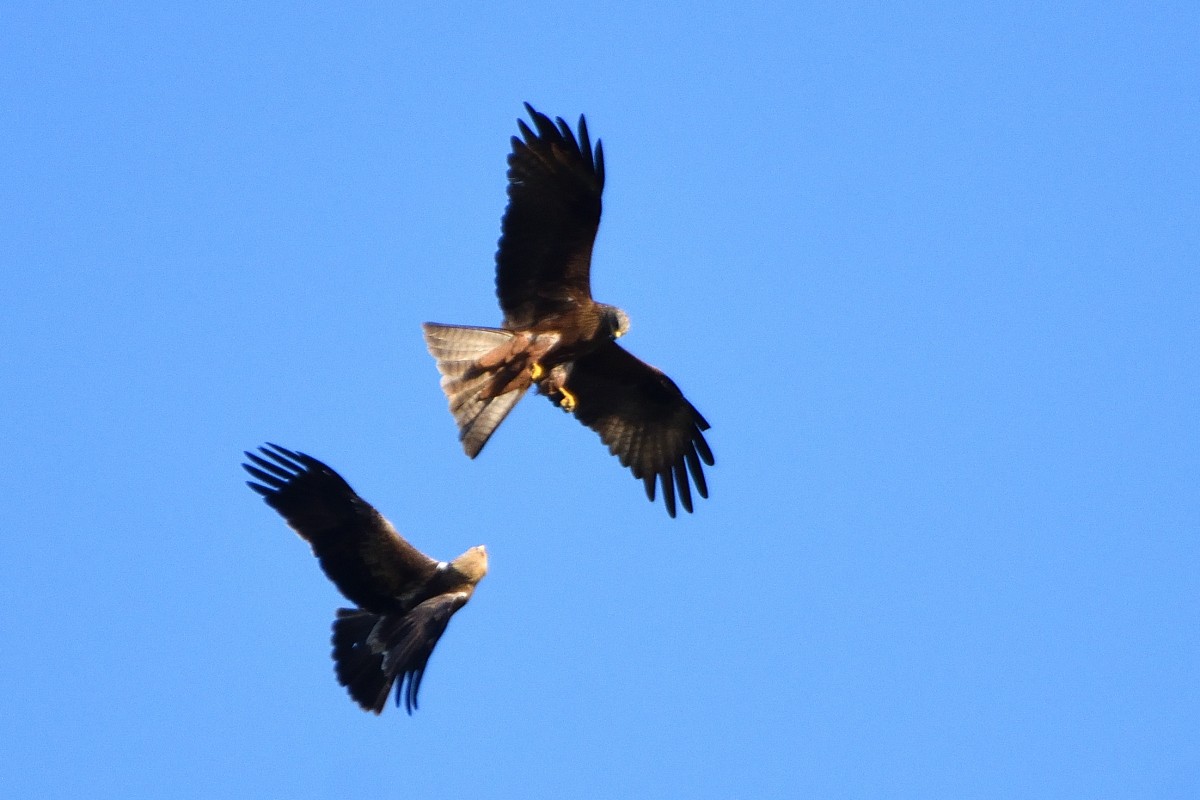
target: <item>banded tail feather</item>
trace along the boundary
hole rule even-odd
[[[477,456],[496,429],[524,394],[532,382],[520,359],[514,359],[521,343],[517,334],[503,329],[426,323],[422,326],[427,347],[436,362],[441,378],[441,386],[448,399],[450,410],[459,429],[459,438],[467,455],[472,458]]]

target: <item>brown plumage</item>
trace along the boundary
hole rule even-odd
[[[642,481],[652,502],[660,485],[668,514],[676,516],[676,496],[686,511],[693,511],[691,481],[700,497],[708,497],[702,464],[713,465],[714,459],[702,432],[710,426],[668,376],[625,351],[613,341],[628,330],[629,319],[621,309],[592,300],[590,285],[591,254],[601,215],[601,197],[605,178],[603,149],[599,141],[592,147],[585,119],[580,117],[577,136],[562,118],[553,121],[526,104],[534,127],[518,120],[521,137],[513,137],[508,172],[508,203],[497,254],[496,291],[505,317],[501,329],[427,323],[423,326],[427,347],[435,358],[466,455],[476,457],[500,423],[531,385],[598,433],[611,452]]]
[[[402,700],[409,714],[417,707],[417,694],[430,655],[453,614],[465,604],[487,571],[487,553],[482,546],[473,547],[449,563],[432,560],[403,539],[386,519],[360,496],[334,471],[313,457],[270,444],[259,449],[261,456],[246,451],[245,470],[257,480],[246,484],[265,499],[303,539],[309,542],[325,574],[358,609],[338,608],[333,628],[333,657],[338,681],[362,708],[380,714],[395,682],[397,704]]]

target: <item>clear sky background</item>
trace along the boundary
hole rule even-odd
[[[1200,425],[1200,14],[1194,3],[824,4],[500,4],[364,4],[322,12],[296,4],[11,4],[0,15],[0,510],[6,529],[0,540],[0,788],[7,797],[1179,798],[1200,796]],[[505,199],[505,157],[524,101],[574,121],[582,111],[607,148],[608,184],[594,267],[594,294],[631,314],[627,348],[668,372],[712,423],[711,498],[672,521],[587,430],[540,398],[526,398],[476,462],[463,456],[418,325],[423,321],[498,324],[492,261]],[[363,714],[334,681],[327,636],[339,597],[303,544],[243,483],[242,452],[270,440],[328,461],[425,552],[442,559],[484,542],[492,571],[433,653],[416,716]]]

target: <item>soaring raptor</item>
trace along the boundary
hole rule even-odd
[[[585,119],[580,117],[577,136],[561,117],[554,121],[525,103],[534,127],[519,119],[520,137],[512,136],[508,167],[508,202],[496,259],[496,291],[504,317],[501,328],[492,328],[424,323],[425,341],[438,366],[465,452],[472,459],[531,385],[596,432],[609,449],[644,485],[651,502],[659,485],[669,515],[676,515],[676,496],[686,511],[693,511],[690,477],[700,497],[708,497],[702,464],[713,465],[713,455],[703,435],[709,424],[667,375],[630,354],[614,342],[629,329],[629,319],[621,309],[592,300],[590,285],[591,254],[601,215],[601,198],[605,177],[603,149],[598,139],[593,150]]]
[[[325,574],[357,608],[339,608],[333,626],[333,657],[337,679],[363,709],[381,714],[393,685],[397,684],[396,703],[403,701],[409,715],[417,706],[417,695],[429,657],[453,614],[467,603],[488,568],[485,547],[474,546],[450,562],[434,561],[409,544],[377,510],[360,498],[340,475],[311,456],[271,444],[258,449],[262,456],[247,452],[244,468],[257,482],[247,482],[312,548]]]

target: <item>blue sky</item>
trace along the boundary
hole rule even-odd
[[[0,615],[7,656],[0,661],[0,782],[14,797],[313,797],[829,798],[1194,797],[1200,789],[1199,423],[1200,14],[1192,4],[816,4],[530,4],[471,8],[391,3],[321,11],[294,4],[22,4],[0,14],[0,253],[7,269],[0,301],[0,512]],[[608,183],[594,266],[594,294],[631,314],[630,351],[666,370],[712,423],[711,498],[672,521],[584,428],[536,397],[524,400],[476,462],[463,457],[418,326],[423,321],[497,324],[492,261],[504,200],[505,156],[525,99],[549,114],[587,118],[607,149]],[[416,716],[362,714],[333,681],[327,630],[340,599],[300,540],[243,484],[240,453],[269,439],[327,460],[422,550],[440,559],[486,543],[492,571],[434,652]]]

